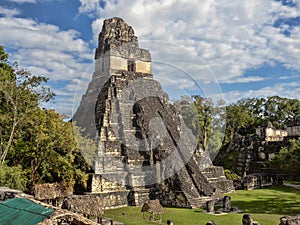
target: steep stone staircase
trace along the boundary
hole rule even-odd
[[[244,150],[242,149],[238,156],[237,163],[237,168],[239,172],[238,172],[240,176],[243,176],[245,173],[248,174],[250,170],[251,164],[251,163],[253,160],[253,149],[248,147],[248,148]]]

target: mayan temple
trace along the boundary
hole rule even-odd
[[[123,19],[115,17],[104,21],[101,33],[99,34],[98,45],[95,55],[95,72],[86,92],[83,96],[79,107],[73,118],[77,125],[85,129],[84,134],[96,139],[97,143],[97,148],[95,160],[93,164],[94,171],[90,176],[89,188],[90,194],[99,196],[103,199],[105,207],[112,207],[124,205],[140,205],[149,199],[159,199],[163,205],[182,207],[199,207],[209,200],[219,198],[221,194],[233,190],[233,184],[225,178],[223,168],[213,166],[199,147],[197,140],[183,122],[161,87],[160,83],[153,79],[150,51],[139,48],[138,39],[135,35],[133,28],[126,24]]]

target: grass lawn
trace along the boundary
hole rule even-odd
[[[291,184],[300,185],[300,181],[289,180],[285,180],[287,181],[283,181]]]
[[[279,218],[284,215],[291,215],[300,214],[300,190],[287,187],[271,187],[273,188],[250,190],[252,191],[237,191],[234,193],[230,194],[232,202],[232,206],[236,206],[245,213],[251,214],[253,219],[260,222],[263,225],[274,225],[279,224]],[[169,219],[173,221],[175,225],[205,225],[210,220],[214,220],[219,225],[240,225],[242,219],[243,213],[233,213],[218,215],[205,214],[202,209],[185,209],[164,207],[163,224]],[[155,224],[142,219],[141,207],[125,207],[123,208],[106,210],[104,216],[122,222],[126,225],[140,225]]]

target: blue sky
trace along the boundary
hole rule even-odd
[[[21,67],[26,68],[38,75],[42,75],[50,78],[49,85],[57,95],[54,103],[46,106],[71,116],[80,101],[80,94],[85,92],[86,87],[91,78],[94,68],[94,50],[97,45],[97,39],[104,19],[116,16],[121,17],[134,28],[141,47],[149,49],[152,55],[154,76],[159,80],[172,99],[184,94],[200,94],[217,99],[222,98],[229,103],[241,98],[270,96],[275,95],[292,98],[300,98],[300,1],[294,0],[251,0],[247,1],[229,0],[119,0],[0,0],[0,43],[10,55],[11,61],[18,61]]]

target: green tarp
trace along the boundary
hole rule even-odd
[[[0,202],[0,225],[34,225],[44,220],[45,218],[50,217],[54,210],[55,209],[45,207],[35,203],[27,199],[23,198],[15,198],[2,202]]]

